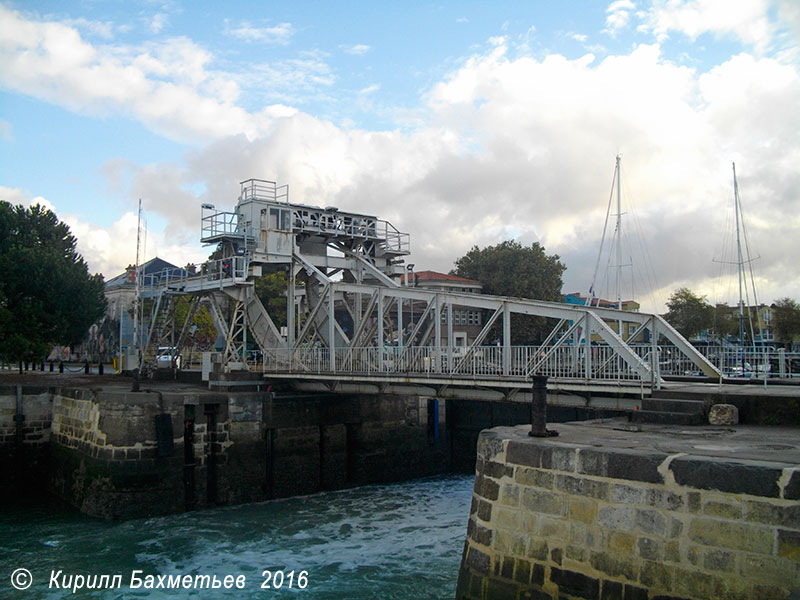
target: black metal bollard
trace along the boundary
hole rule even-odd
[[[50,372],[54,372],[54,365],[52,359],[49,363],[49,370]]]
[[[528,436],[535,437],[548,437],[557,436],[558,432],[546,429],[547,420],[546,413],[547,391],[547,376],[533,376],[532,391],[531,416],[531,429]]]
[[[140,378],[139,367],[133,369],[133,379],[131,392],[140,392]]]
[[[84,368],[84,372],[85,374],[89,374],[90,372],[90,364],[88,360],[88,358],[85,362]]]
[[[63,360],[59,362],[59,373],[64,373],[64,364]]]
[[[41,371],[44,372],[45,370],[45,363],[46,362],[42,361],[40,367],[41,365]]]
[[[99,375],[103,375],[104,373],[104,366],[102,362],[102,361],[98,363],[98,373]]]

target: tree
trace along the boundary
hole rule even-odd
[[[285,271],[279,271],[266,274],[256,280],[255,285],[255,291],[257,296],[264,306],[276,327],[279,328],[286,325],[287,321],[286,308],[286,301],[287,280]]]
[[[777,300],[772,307],[775,337],[777,341],[785,343],[791,343],[796,337],[800,336],[800,304],[790,298],[787,297]]]
[[[559,260],[559,255],[547,255],[544,248],[538,243],[533,243],[529,248],[515,241],[505,241],[495,246],[491,246],[481,249],[475,246],[464,256],[456,260],[452,274],[477,280],[483,284],[483,292],[489,294],[559,302],[561,296],[562,276],[566,268]],[[521,315],[512,315],[512,344],[533,344],[541,341],[551,328],[546,318]]]
[[[712,328],[715,335],[722,340],[732,337],[738,337],[738,315],[736,309],[727,305],[719,302],[714,308],[713,324]]]
[[[190,328],[188,338],[184,343],[187,345],[195,344],[199,350],[207,350],[212,348],[218,334],[211,315],[205,306],[201,306],[194,314]],[[176,329],[182,328],[185,324],[188,314],[191,302],[190,296],[181,296],[175,299],[175,319]]]
[[[702,332],[711,328],[714,322],[714,308],[706,301],[705,296],[698,296],[687,288],[678,288],[665,303],[669,311],[663,317],[686,338],[690,338]]]
[[[86,263],[76,250],[76,241],[68,226],[59,220],[53,212],[38,205],[29,208],[0,201],[0,356],[7,360],[22,361],[43,359],[52,344],[70,345],[82,341],[88,329],[105,311],[104,283],[101,275],[90,275]]]

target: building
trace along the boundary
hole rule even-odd
[[[107,301],[106,316],[91,336],[96,339],[97,351],[106,361],[118,356],[127,357],[127,363],[123,362],[122,368],[126,368],[126,364],[132,364],[134,343],[133,311],[135,292],[136,267],[130,264],[123,273],[105,282],[105,294]],[[152,284],[166,277],[185,276],[187,271],[160,258],[156,257],[139,266],[142,284]]]
[[[576,292],[567,294],[562,297],[562,301],[567,304],[582,306],[586,306],[589,299]],[[630,336],[633,335],[639,326],[637,323],[622,321],[622,338],[627,341]],[[620,302],[622,311],[635,312],[639,312],[640,304],[633,300],[624,300]],[[597,298],[592,300],[592,305],[602,308],[617,308],[618,303],[603,299]],[[606,322],[613,331],[619,333],[618,329],[619,323],[615,320],[606,320]],[[640,341],[646,342],[649,341],[649,331],[645,329],[644,336]],[[600,341],[599,335],[594,335],[592,341]]]
[[[433,290],[452,293],[458,293],[481,294],[483,285],[479,281],[448,274],[425,270],[401,276],[401,284]],[[483,328],[483,315],[482,310],[453,305],[453,330],[454,346],[459,347],[468,346],[472,343]],[[443,345],[449,345],[447,316],[443,314],[441,320],[441,337]],[[413,311],[421,315],[425,307],[422,303],[415,303]]]

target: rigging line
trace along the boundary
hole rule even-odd
[[[611,208],[615,186],[616,176],[616,166],[612,178],[612,184],[608,204],[600,247],[591,284],[589,290],[587,301],[591,305],[594,296],[593,293],[596,282],[600,261],[602,256]]]
[[[648,288],[648,296],[650,301],[655,303],[655,288],[658,284],[648,246],[645,242],[644,230],[632,199],[632,195],[628,186],[626,177],[624,185],[625,189],[630,200],[629,207],[633,220],[634,226],[634,230],[637,235],[637,241],[639,253],[642,258],[645,282]],[[631,257],[631,283],[633,288],[635,280],[633,266],[633,257]]]
[[[623,196],[627,199],[626,206],[632,217],[634,236],[627,234],[625,239],[629,247],[631,295],[633,301],[636,297],[635,286],[638,274],[642,278],[648,291],[647,296],[650,302],[655,303],[655,288],[657,281],[649,250],[645,242],[644,229],[639,218],[630,188],[627,176],[623,177],[621,172],[621,184],[624,192]],[[640,270],[636,270],[633,258],[634,251],[638,251],[642,266]],[[624,170],[620,162],[620,170]]]
[[[739,207],[741,218],[741,222],[743,234],[748,261],[748,270],[749,270],[757,321],[760,336],[763,342],[763,328],[759,306],[754,276],[753,261],[760,257],[751,258],[749,234],[745,224],[741,198],[741,192],[739,195]],[[755,342],[753,333],[751,333]]]

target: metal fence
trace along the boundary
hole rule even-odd
[[[790,352],[772,347],[749,347],[713,345],[696,345],[697,350],[726,377],[739,377],[759,379],[768,378],[800,378],[800,352]],[[695,365],[684,355],[673,346],[658,346],[658,369],[661,376],[683,376],[700,375]],[[638,354],[649,361],[652,345],[632,346]]]
[[[411,374],[430,375],[435,374],[478,377],[491,376],[529,377],[532,373],[547,375],[552,378],[571,378],[601,380],[641,380],[641,375],[608,346],[590,346],[587,364],[586,348],[542,346],[523,346],[511,347],[507,361],[502,346],[483,346],[472,349],[425,346],[401,347],[396,346],[347,348],[336,348],[332,362],[329,348],[320,347],[300,347],[294,350],[276,348],[264,350],[264,370],[268,372],[342,373],[365,374]]]
[[[477,377],[495,376],[528,377],[532,374],[546,375],[551,378],[611,381],[641,381],[641,370],[634,368],[612,347],[605,345],[590,345],[588,350],[580,346],[511,346],[507,361],[501,346],[483,346],[472,349],[425,346],[406,347],[388,346],[382,347],[336,348],[332,362],[329,348],[304,346],[293,350],[278,348],[264,350],[263,366],[266,372],[344,373],[373,375],[378,374],[401,374],[470,376]],[[711,363],[718,367],[725,377],[800,377],[800,354],[773,349],[768,350],[719,347],[709,347],[700,349]],[[703,375],[692,361],[673,346],[658,346],[654,354],[652,344],[632,347],[647,368],[657,376],[682,376]]]

